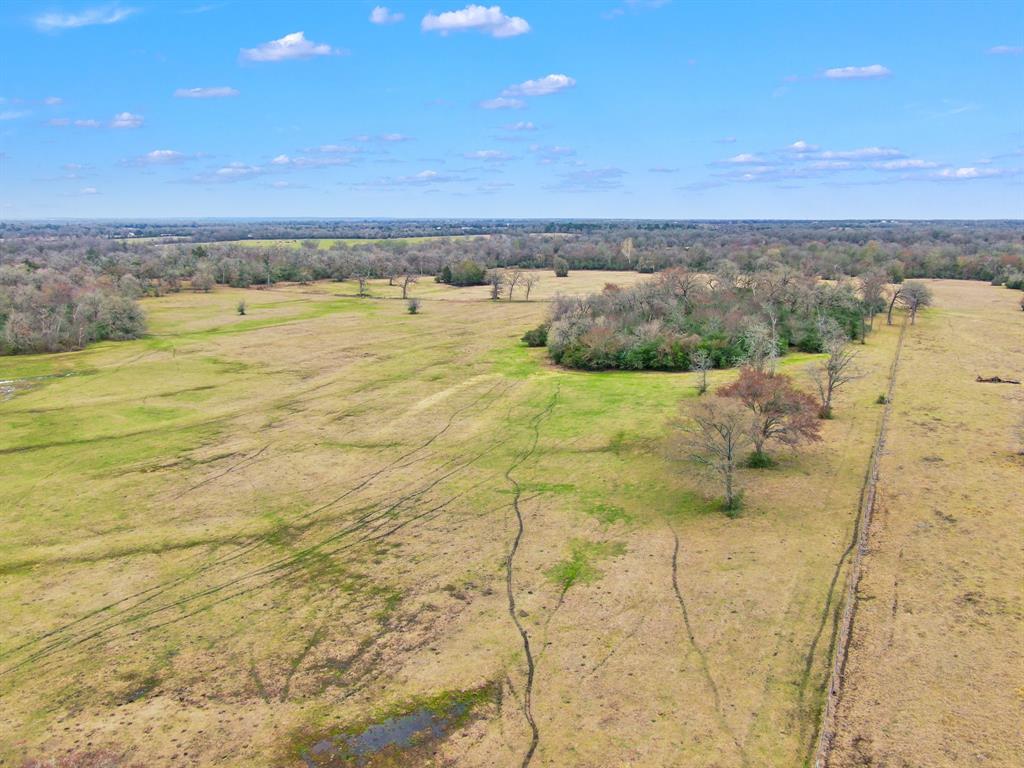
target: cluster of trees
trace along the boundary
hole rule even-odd
[[[774,462],[768,451],[769,446],[776,444],[794,449],[821,440],[821,419],[832,418],[834,394],[859,375],[854,366],[855,355],[841,329],[826,320],[823,328],[828,356],[810,371],[817,393],[817,397],[798,388],[790,377],[778,373],[771,358],[754,360],[740,368],[739,375],[732,383],[717,390],[716,396],[702,399],[677,422],[672,442],[677,454],[691,459],[710,470],[721,483],[726,514],[734,515],[739,508],[742,495],[737,486],[737,470],[742,466],[761,468],[772,466]],[[705,394],[705,382],[698,387],[698,394]]]
[[[31,269],[24,265],[0,265],[0,354],[55,352],[81,348],[91,342],[109,339],[121,340],[139,337],[145,330],[145,317],[135,299],[143,293],[138,280],[128,273],[116,279],[106,276],[98,277],[86,269],[76,269],[66,273],[50,269]]]
[[[847,337],[862,339],[874,315],[883,309],[884,275],[868,275],[859,288],[853,282],[823,283],[785,268],[746,275],[729,270],[710,276],[672,267],[653,278],[626,289],[609,283],[602,293],[582,298],[557,298],[552,306],[546,344],[553,359],[564,366],[583,369],[684,370],[732,367],[745,361],[776,358],[791,347],[810,352],[823,352],[828,341],[822,333],[826,323],[841,330]]]
[[[1011,283],[1024,273],[1024,230],[1019,222],[757,222],[469,220],[409,221],[307,221],[247,222],[150,222],[0,223],[0,240],[6,253],[92,248],[102,253],[135,253],[145,261],[154,251],[170,277],[188,278],[196,265],[189,252],[201,241],[208,259],[231,262],[222,268],[223,283],[336,278],[358,268],[362,256],[379,272],[386,271],[388,262],[407,260],[422,274],[441,275],[444,267],[470,260],[480,268],[609,269],[652,273],[675,265],[702,272],[730,270],[748,274],[783,265],[803,274],[837,279],[879,269],[892,283],[915,277],[978,279]],[[253,242],[239,245],[226,240],[304,239],[302,249],[288,248]],[[320,238],[364,238],[365,244],[334,243],[330,249],[318,248]]]

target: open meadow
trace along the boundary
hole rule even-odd
[[[424,300],[419,314],[409,315],[398,287],[371,280],[371,298],[357,298],[354,283],[320,283],[143,298],[150,334],[136,341],[97,343],[80,352],[0,358],[0,734],[0,765],[76,751],[109,750],[140,766],[372,766],[801,766],[813,760],[865,478],[900,331],[879,316],[856,359],[862,376],[843,390],[820,442],[796,454],[779,450],[777,467],[740,472],[746,493],[741,516],[726,518],[696,467],[668,455],[665,438],[682,402],[695,397],[696,374],[569,371],[519,342],[523,332],[543,321],[554,293],[586,293],[642,279],[637,273],[575,272],[564,280],[544,273],[529,301],[490,302],[486,286],[458,289],[423,278],[410,293]],[[849,669],[857,682],[842,703],[835,765],[890,765],[857,760],[863,737],[900,742],[869,702],[883,701],[906,718],[929,719],[899,698],[903,679],[917,707],[930,706],[947,673],[989,670],[971,712],[989,712],[989,688],[999,688],[1007,719],[1020,710],[1020,538],[1007,535],[1007,524],[1020,532],[1019,461],[1011,456],[1009,400],[1020,406],[1020,390],[972,383],[975,372],[1021,373],[1020,319],[1011,291],[978,283],[934,282],[937,304],[908,329],[896,382],[891,440],[882,465],[883,530],[861,586],[874,596],[855,623]],[[952,662],[941,648],[946,622],[1005,644]],[[974,765],[969,752],[949,759],[898,749],[908,765]],[[820,356],[791,353],[780,367],[809,390],[806,371]],[[1012,750],[1006,739],[987,749],[987,766],[1010,766]],[[862,655],[888,642],[890,663],[865,673]],[[991,463],[975,477],[956,470],[967,451]],[[940,566],[960,575],[933,603]],[[952,371],[957,399],[935,402]],[[924,632],[936,656],[907,648]],[[959,678],[941,697],[960,697],[969,684]],[[985,408],[986,420],[971,422],[961,410]],[[735,371],[714,371],[712,387],[733,379]],[[934,339],[951,331],[962,341],[946,347]]]

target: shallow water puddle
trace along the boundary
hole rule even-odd
[[[431,740],[440,739],[466,715],[471,705],[469,701],[453,702],[445,711],[437,712],[424,707],[407,714],[390,717],[368,727],[356,734],[341,733],[317,742],[301,757],[309,768],[333,768],[337,766],[364,765],[376,754],[385,751],[405,750]]]

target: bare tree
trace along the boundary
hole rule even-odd
[[[901,304],[909,311],[910,315],[911,326],[915,324],[916,316],[918,310],[931,305],[932,301],[932,294],[930,289],[924,283],[913,281],[907,281],[902,287],[899,299]]]
[[[812,442],[820,440],[820,422],[816,417],[817,408],[814,398],[796,388],[788,377],[781,374],[760,371],[744,366],[735,382],[717,391],[718,396],[735,398],[750,410],[753,417],[752,436],[754,451],[748,462],[749,466],[756,467],[769,466],[772,462],[765,452],[765,446],[771,440],[794,448],[803,442]]]
[[[896,286],[893,290],[889,302],[887,314],[887,325],[892,325],[893,323],[892,319],[894,307],[900,299],[904,290],[904,286]]]
[[[673,451],[689,458],[708,469],[721,482],[724,494],[724,507],[727,514],[734,514],[739,506],[740,494],[737,488],[736,473],[744,455],[751,445],[752,420],[750,412],[740,403],[730,398],[710,398],[699,401],[688,414],[689,418],[679,421],[677,435],[673,442]]]
[[[885,288],[888,283],[888,277],[883,270],[871,270],[860,275],[860,290],[862,303],[869,320],[869,328],[873,330],[873,324],[875,315],[886,306],[885,297]]]
[[[499,300],[504,283],[505,278],[504,271],[500,269],[489,269],[486,274],[486,280],[490,287],[490,296],[491,300],[495,301]]]
[[[698,395],[702,395],[706,393],[708,389],[707,375],[709,370],[713,368],[713,358],[706,349],[701,348],[694,351],[690,358],[690,370],[699,374],[698,385]]]
[[[825,339],[824,348],[828,356],[822,363],[811,370],[811,378],[817,390],[820,402],[819,417],[825,419],[832,418],[832,403],[835,392],[847,383],[856,379],[859,375],[854,365],[856,353],[850,349],[847,338],[837,329],[829,329],[822,335]]]
[[[747,365],[759,371],[774,371],[778,357],[778,342],[771,328],[762,323],[753,323],[744,330],[743,341],[746,350],[742,360],[738,361]]]
[[[356,275],[358,286],[358,294],[360,297],[364,297],[368,295],[367,284],[368,280],[368,276],[362,273]]]
[[[408,290],[409,286],[418,282],[418,276],[410,271],[408,271],[402,274],[402,280],[401,284],[402,292],[402,298],[407,299]]]
[[[534,273],[526,273],[522,279],[522,283],[525,293],[525,300],[529,302],[530,293],[532,289],[540,280],[540,276]]]
[[[523,278],[523,272],[519,269],[511,269],[506,272],[505,277],[505,283],[508,289],[508,301],[512,301],[513,297],[513,293],[516,286]]]

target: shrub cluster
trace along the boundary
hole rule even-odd
[[[0,267],[0,353],[7,354],[63,351],[81,348],[94,341],[134,339],[145,331],[145,317],[135,300],[141,293],[141,286],[132,275],[124,275],[120,280],[98,279],[87,270],[81,269],[65,274],[49,269],[30,270],[26,265]]]
[[[851,283],[825,284],[781,270],[745,276],[729,275],[702,276],[677,268],[664,271],[655,278],[625,289],[609,283],[601,293],[584,298],[557,298],[553,305],[546,344],[553,359],[564,366],[583,369],[690,370],[696,350],[704,350],[716,368],[730,367],[742,361],[777,357],[791,347],[815,353],[823,350],[822,328],[838,326],[848,337],[859,338],[865,331],[865,321],[878,305],[862,301]]]

